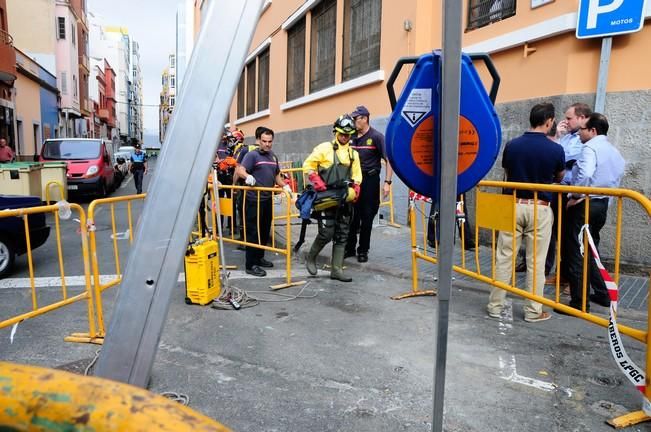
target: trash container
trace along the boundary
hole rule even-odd
[[[35,162],[17,162],[8,164],[0,164],[0,193],[7,195],[11,195],[34,196],[41,197],[42,192],[41,183],[41,170],[42,164]]]
[[[49,196],[50,202],[56,202],[62,200],[67,200],[67,162],[58,161],[56,162],[44,162],[41,171],[41,181],[42,191],[41,196],[43,201],[46,201],[47,193],[48,183],[53,182],[57,182],[61,187],[54,184],[50,184],[49,189]]]

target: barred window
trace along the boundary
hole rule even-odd
[[[349,80],[379,69],[380,65],[381,14],[382,0],[344,0],[344,20],[343,69],[342,77],[344,81]]]
[[[312,10],[311,33],[310,80],[310,92],[314,92],[325,88],[334,85],[335,79],[336,30],[336,0],[323,0]]]
[[[289,101],[300,97],[304,95],[305,77],[305,38],[306,26],[305,19],[303,19],[287,31],[288,35],[287,50],[287,79],[286,100]]]
[[[258,94],[258,103],[257,110],[262,111],[269,108],[269,70],[270,50],[268,48],[258,56],[258,86],[257,90]]]
[[[57,35],[58,39],[66,39],[66,26],[65,17],[57,17],[58,29],[57,27],[58,31]]]
[[[246,115],[250,115],[256,112],[256,105],[255,107],[256,99],[256,63],[255,59],[246,66],[247,79],[246,80]]]
[[[237,117],[240,118],[244,117],[245,113],[245,70],[243,70],[241,74],[240,79],[238,84],[237,97]]]
[[[494,22],[496,22],[515,15],[516,11],[516,0],[469,0],[467,27],[465,31],[468,31],[486,26]]]

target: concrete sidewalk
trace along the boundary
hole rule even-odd
[[[369,263],[361,264],[348,258],[347,267],[355,282],[347,284],[330,280],[326,271],[308,280],[310,285],[281,291],[288,295],[303,295],[296,299],[273,296],[267,286],[281,279],[232,278],[231,284],[265,300],[255,307],[232,311],[185,305],[183,284],[175,291],[153,371],[151,391],[176,391],[189,395],[191,407],[239,431],[431,431],[433,368],[433,321],[436,316],[436,298],[428,297],[394,301],[389,297],[411,290],[409,229],[382,227],[375,229]],[[458,279],[454,285],[451,308],[445,423],[447,431],[610,431],[604,420],[641,407],[641,396],[616,368],[608,348],[606,330],[574,318],[556,315],[549,321],[530,325],[522,320],[522,302],[516,298],[502,321],[486,317],[487,287]],[[79,304],[19,324],[12,344],[9,329],[0,330],[0,359],[79,371],[87,366],[98,347],[62,343],[64,335],[85,329],[85,305]],[[0,317],[12,313],[18,300],[30,300],[25,289],[0,290]],[[646,327],[646,314],[632,309],[622,310],[622,321],[639,328]],[[644,364],[645,347],[625,337],[626,349],[637,364]],[[425,288],[435,288],[435,266],[421,264]],[[228,245],[226,262],[242,268],[244,253]],[[118,288],[104,293],[108,320]],[[294,258],[296,278],[305,278],[301,256]],[[278,270],[283,268],[283,257],[267,254]],[[53,289],[44,289],[38,293],[45,302]],[[650,430],[645,424],[628,430]],[[314,235],[316,226],[308,229],[310,239]]]

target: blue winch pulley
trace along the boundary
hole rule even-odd
[[[442,52],[438,50],[422,56],[400,59],[387,83],[388,92],[393,112],[386,130],[386,149],[389,160],[398,177],[413,191],[437,200],[439,179],[437,173],[441,171],[438,166],[439,113],[441,108],[440,93]],[[488,54],[463,54],[461,68],[461,87],[457,192],[461,194],[475,186],[491,169],[499,153],[501,141],[501,129],[499,119],[493,105],[498,91],[500,78]],[[402,68],[405,64],[416,64],[397,101],[393,86]],[[489,97],[472,60],[483,60],[493,80]]]

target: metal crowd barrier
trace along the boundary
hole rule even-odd
[[[73,203],[66,203],[72,213],[69,218],[60,216],[64,206],[60,204],[10,210],[0,211],[0,218],[13,217],[22,218],[25,235],[26,254],[29,274],[31,301],[31,310],[0,321],[0,328],[8,327],[27,319],[36,317],[82,300],[88,301],[88,313],[89,335],[98,336],[95,322],[94,309],[90,278],[91,272],[86,215],[82,207]],[[29,215],[44,214],[51,214],[54,220],[54,235],[56,239],[61,289],[61,295],[59,300],[45,305],[40,304],[35,278],[35,269],[32,252]],[[65,274],[64,251],[61,235],[61,219],[70,219],[79,225],[79,230],[82,253],[82,260],[84,272],[85,288],[81,293],[73,296],[69,293]]]
[[[50,181],[46,184],[45,189],[45,204],[48,205],[52,202],[50,192],[50,188],[54,186],[58,188],[59,199],[56,201],[60,201],[65,200],[66,196],[64,187],[60,182],[56,181]]]
[[[285,255],[286,265],[286,283],[269,286],[273,289],[279,289],[302,285],[306,281],[292,281],[291,269],[292,259],[291,228],[292,208],[292,198],[290,194],[279,188],[253,187],[226,185],[219,186],[219,190],[230,191],[230,197],[220,197],[217,202],[214,190],[210,184],[211,206],[211,219],[213,238],[217,239],[218,234],[216,228],[218,224],[215,203],[219,202],[221,215],[225,220],[230,218],[230,227],[236,226],[235,220],[233,201],[237,193],[254,192],[257,197],[257,204],[256,208],[258,225],[258,239],[248,239],[246,232],[246,206],[242,205],[243,238],[239,239],[235,238],[235,230],[231,229],[229,235],[223,235],[222,240],[228,243],[251,247]],[[260,208],[260,200],[262,191],[271,193],[272,209],[270,236],[270,245],[261,244],[259,232]],[[285,237],[285,243],[283,247],[277,245],[276,236],[276,211],[273,201],[276,196],[280,196],[285,204],[284,214],[279,218],[284,219]]]
[[[132,202],[145,200],[146,194],[119,197],[99,199],[92,201],[88,208],[88,217],[86,225],[89,236],[89,244],[92,268],[92,288],[95,304],[94,308],[97,327],[96,332],[82,333],[74,333],[64,339],[69,342],[89,343],[102,344],[106,333],[102,297],[102,292],[121,283],[122,277],[119,246],[119,234],[128,235],[129,244],[133,244],[133,236],[134,226],[132,214]],[[114,267],[115,271],[113,277],[101,277],[100,258],[98,253],[95,218],[99,208],[107,205],[110,209]],[[116,222],[116,205],[120,203],[126,203],[127,217],[127,227],[126,231],[119,232]]]
[[[562,197],[568,193],[589,194],[609,197],[615,209],[616,220],[613,270],[615,283],[619,285],[624,200],[629,200],[641,206],[646,212],[647,216],[651,218],[651,200],[638,192],[619,188],[597,188],[490,181],[483,181],[477,186],[475,205],[475,240],[479,239],[480,229],[490,231],[490,269],[482,268],[480,261],[480,247],[478,242],[472,257],[465,249],[463,238],[466,234],[461,223],[461,240],[455,254],[456,264],[452,269],[459,274],[501,289],[523,298],[529,299],[603,327],[609,328],[609,320],[587,311],[589,298],[589,250],[587,234],[583,235],[584,249],[582,275],[582,306],[578,310],[561,303],[560,271],[563,216]],[[531,292],[517,287],[516,270],[517,252],[513,235],[511,266],[511,285],[496,280],[496,240],[498,231],[516,232],[516,190],[534,191],[534,226],[538,227],[538,192],[552,192],[557,198],[556,255],[556,276],[553,295],[537,292],[535,282]],[[438,244],[428,245],[427,232],[428,213],[424,202],[411,200],[409,210],[409,216],[411,232],[412,278],[412,291],[393,298],[398,299],[422,295],[432,295],[436,292],[419,290],[418,260],[437,265]],[[644,394],[647,400],[651,400],[651,386],[649,382],[651,370],[651,333],[649,329],[651,313],[650,301],[646,328],[636,328],[626,325],[616,324],[620,332],[646,345],[646,388]],[[632,424],[649,419],[642,410],[608,422],[614,425]],[[585,207],[585,224],[589,224],[589,210],[591,198],[587,197]],[[485,189],[500,190],[505,188],[513,189],[512,194],[490,193]],[[536,281],[536,274],[543,270],[534,260],[532,279]],[[537,249],[536,227],[533,237],[534,257]]]

